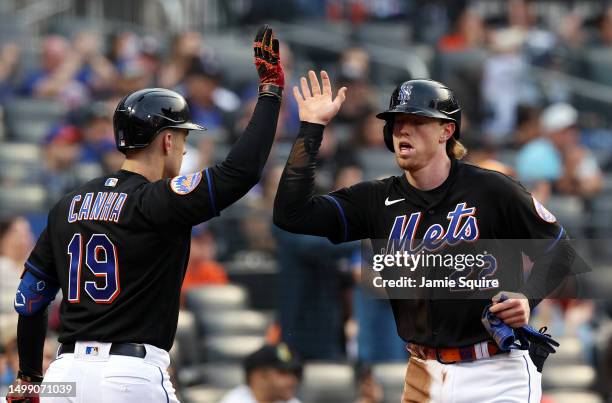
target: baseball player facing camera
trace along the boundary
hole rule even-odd
[[[513,281],[508,289],[486,290],[486,298],[463,298],[458,294],[452,298],[401,298],[386,289],[395,317],[398,333],[407,343],[411,354],[406,373],[402,402],[539,402],[541,394],[540,375],[543,357],[555,349],[531,349],[529,341],[550,339],[527,326],[531,309],[561,283],[564,261],[557,259],[551,264],[550,256],[575,256],[564,231],[555,218],[519,184],[505,175],[461,162],[466,151],[459,141],[461,133],[461,109],[453,91],[440,82],[424,79],[410,80],[399,85],[391,96],[389,109],[377,115],[384,123],[384,142],[404,174],[379,180],[365,182],[324,195],[314,195],[316,158],[325,127],[337,113],[346,95],[346,88],[341,88],[333,99],[330,80],[326,72],[321,72],[322,87],[315,72],[309,71],[310,86],[305,76],[301,78],[301,87],[292,89],[299,107],[301,127],[280,181],[274,208],[274,224],[291,232],[327,237],[335,243],[365,239],[378,240],[410,249],[409,253],[450,253],[457,247],[478,248],[477,240],[543,240],[548,255],[529,247],[524,250],[514,249],[505,255],[503,267],[488,267],[490,276],[497,270]],[[522,252],[535,261],[530,277],[523,282]],[[538,369],[530,357],[529,350],[538,352]],[[517,339],[522,340],[520,347],[513,342]]]
[[[284,73],[280,62],[278,41],[274,39],[272,29],[266,25],[259,30],[254,43],[255,63],[260,79],[259,98],[250,123],[222,163],[195,173],[179,176],[187,135],[205,128],[191,122],[190,112],[183,96],[170,90],[158,88],[140,90],[126,96],[118,105],[113,117],[116,147],[127,156],[120,171],[93,180],[63,197],[50,211],[47,225],[27,261],[15,299],[15,308],[19,314],[18,337],[20,368],[14,387],[43,381],[42,354],[47,325],[46,309],[61,287],[63,295],[60,309],[61,327],[57,357],[44,375],[44,382],[75,382],[76,398],[47,398],[35,394],[9,393],[8,402],[144,402],[176,402],[177,398],[168,376],[169,354],[176,332],[181,286],[188,263],[191,227],[219,215],[222,210],[242,197],[258,182],[274,139],[284,83]]]

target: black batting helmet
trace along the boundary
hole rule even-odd
[[[457,139],[460,137],[461,111],[458,101],[451,89],[439,82],[427,79],[417,79],[403,82],[396,88],[392,94],[388,110],[376,115],[377,118],[387,121],[384,127],[384,137],[385,143],[390,151],[394,151],[392,136],[393,131],[394,115],[400,113],[426,116],[454,122],[456,126],[453,136]]]
[[[191,122],[191,114],[186,101],[181,95],[171,90],[160,88],[150,88],[134,92],[124,97],[118,105],[114,113],[113,120],[114,132],[117,149],[122,152],[131,149],[145,148],[152,142],[157,134],[164,129],[171,128],[194,130],[207,130],[202,126]]]

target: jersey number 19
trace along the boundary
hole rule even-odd
[[[85,251],[83,248],[83,236],[76,232],[69,243],[67,252],[70,258],[70,264],[68,280],[68,301],[71,303],[79,303],[81,290],[81,272],[83,260],[87,267],[96,277],[100,277],[104,279],[105,284],[101,287],[97,285],[96,281],[85,281],[84,286],[85,292],[97,303],[109,304],[118,296],[120,289],[118,267],[118,259],[116,247],[105,234],[92,234],[85,246]]]

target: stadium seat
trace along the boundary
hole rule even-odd
[[[400,22],[393,23],[393,22],[386,21],[384,22],[367,22],[360,25],[357,34],[357,38],[363,41],[387,46],[391,45],[401,47],[408,45],[411,39],[411,25]]]
[[[196,324],[196,320],[193,313],[182,309],[179,313],[176,336],[175,340],[175,344],[179,343],[179,347],[175,358],[179,367],[196,364],[200,362],[198,343],[198,330]]]
[[[562,347],[557,349],[556,353],[549,356],[545,364],[545,369],[554,368],[565,365],[571,365],[584,364],[584,360],[582,343],[578,338],[572,337],[565,337],[563,338],[557,339]]]
[[[213,385],[220,388],[232,388],[244,382],[244,376],[242,363],[213,362],[187,367],[179,370],[177,375],[179,383],[184,386],[205,385]]]
[[[350,366],[346,364],[322,362],[312,362],[305,365],[304,370],[302,385],[300,389],[301,400],[305,402],[314,403],[351,403],[355,397],[355,388],[353,376],[353,370]]]
[[[239,362],[245,357],[259,348],[264,344],[265,340],[263,336],[213,336],[205,339],[202,344],[203,353],[207,362],[212,362],[216,361],[225,362]]]
[[[381,386],[384,392],[384,402],[394,403],[400,401],[404,386],[407,363],[381,363],[372,366],[372,373],[375,379]]]
[[[42,100],[26,98],[15,98],[5,105],[5,121],[8,137],[19,141],[35,143],[41,143],[54,124],[56,124],[66,115],[67,111],[66,107],[60,102],[49,100]]]
[[[209,363],[200,366],[200,372],[204,383],[223,388],[232,388],[244,382],[244,373],[242,364]]]
[[[221,399],[227,392],[227,390],[219,388],[207,386],[195,386],[193,387],[186,388],[183,394],[186,403],[215,403],[221,400]]]
[[[197,315],[205,311],[236,310],[245,308],[247,304],[247,293],[243,288],[235,285],[211,285],[191,289],[187,292],[185,300],[187,308]]]
[[[201,333],[207,336],[224,335],[264,335],[267,327],[269,323],[265,315],[257,311],[249,310],[225,310],[217,312],[211,311],[206,311],[198,317],[201,328]]]
[[[585,52],[585,61],[587,65],[587,69],[590,74],[590,79],[601,84],[612,85],[612,78],[609,73],[612,66],[612,53],[611,49],[598,47],[589,50]]]
[[[585,365],[568,365],[566,366],[558,366],[554,367],[550,366],[546,366],[542,375],[542,385],[544,389],[586,389],[592,386],[595,380],[596,375],[594,370],[592,367]]]
[[[555,195],[550,198],[546,205],[547,209],[555,215],[558,221],[563,224],[564,227],[571,237],[575,238],[579,238],[584,229],[583,214],[583,203],[578,197],[572,196],[563,196]]]
[[[76,168],[77,173],[80,181],[83,183],[95,178],[104,174],[102,167],[97,163],[80,163]]]
[[[0,211],[11,211],[15,213],[20,213],[36,211],[40,211],[45,208],[46,196],[46,192],[44,186],[32,185],[19,185],[21,186],[9,187],[3,187],[0,193]]]
[[[364,149],[358,151],[358,159],[363,169],[364,175],[364,179],[369,180],[400,174],[401,172],[390,152],[385,148],[383,149]]]
[[[0,182],[14,184],[38,184],[42,168],[41,161],[42,155],[40,147],[32,144],[22,143],[3,143],[0,149]]]

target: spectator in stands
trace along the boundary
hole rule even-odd
[[[343,264],[359,247],[359,243],[347,243],[340,245],[333,245],[325,238],[287,233],[273,225],[272,232],[276,239],[276,254],[279,266],[279,289],[278,318],[281,329],[281,340],[297,351],[304,360],[338,360],[345,356],[344,326],[346,307],[344,302],[347,286],[351,281],[351,274]],[[361,171],[355,172],[354,167],[344,169],[340,168],[337,173],[334,189],[355,184],[361,177]]]
[[[151,87],[155,81],[154,71],[149,70],[149,65],[139,57],[125,60],[118,69],[118,74],[117,79],[115,82],[115,92],[120,95],[123,96],[134,91],[147,87]]]
[[[112,121],[111,117],[112,113],[108,108],[108,104],[101,102],[95,102],[82,109],[77,120],[81,146],[81,150],[79,160],[80,163],[93,163],[98,164],[103,168],[105,172],[113,172],[119,169],[124,158],[120,152],[116,151],[113,133]]]
[[[6,396],[8,390],[8,386],[11,385],[19,367],[19,359],[17,351],[17,315],[12,315],[0,314],[0,396]]]
[[[188,265],[182,288],[183,293],[192,288],[204,285],[219,284],[228,284],[227,276],[223,267],[217,260],[216,253],[216,243],[212,233],[205,224],[200,224],[192,229],[190,256]]]
[[[502,144],[510,141],[509,136],[515,129],[516,121],[516,111],[519,104],[523,103],[527,85],[527,65],[525,57],[520,51],[525,39],[525,34],[517,29],[503,29],[493,32],[491,39],[491,54],[484,63],[481,87],[482,99],[484,104],[485,118],[482,125],[482,129],[486,136],[488,141],[497,144]]]
[[[353,124],[361,118],[371,110],[376,110],[379,108],[377,94],[370,81],[370,59],[369,55],[365,49],[358,47],[353,47],[344,51],[341,55],[339,61],[339,79],[338,86],[346,86],[348,90],[347,96],[342,108],[337,116],[336,123],[346,123]]]
[[[81,151],[80,144],[80,135],[76,126],[72,124],[67,124],[54,129],[47,137],[43,146],[43,154],[44,162],[43,179],[42,183],[45,183],[47,194],[47,201],[52,204],[59,199],[62,195],[78,186],[82,181],[76,167],[78,163]]]
[[[465,144],[469,151],[464,160],[469,163],[486,169],[497,171],[511,177],[516,177],[516,173],[512,167],[505,164],[498,159],[498,148],[484,143],[477,140],[467,140]]]
[[[151,86],[156,87],[160,87],[159,78],[162,61],[162,50],[159,42],[154,36],[144,36],[140,42],[140,60],[145,71],[146,71],[153,76],[153,81],[151,82]]]
[[[284,166],[280,165],[274,165],[265,170],[263,181],[257,186],[247,195],[246,202],[249,211],[241,221],[240,226],[246,241],[246,247],[250,250],[255,250],[267,253],[273,255],[276,250],[276,243],[272,233],[272,228],[271,219],[274,200],[280,179]]]
[[[219,403],[300,403],[295,396],[297,387],[300,381],[302,373],[302,364],[296,353],[290,350],[286,344],[281,343],[275,346],[271,345],[265,345],[248,356],[244,361],[246,384],[238,386],[227,393]]]
[[[544,200],[551,189],[559,193],[587,198],[591,197],[601,190],[603,183],[602,174],[596,159],[590,151],[579,143],[579,134],[577,126],[578,113],[571,105],[559,103],[551,105],[544,110],[540,119],[542,135],[524,146],[519,152],[517,159],[517,171],[520,180],[526,182],[531,189],[537,192],[536,198],[540,197]]]
[[[581,145],[577,123],[578,119],[578,112],[569,104],[555,104],[548,107],[542,114],[541,124],[544,135],[548,137],[557,150],[563,162],[562,174],[555,184],[555,188],[559,193],[579,196],[587,199],[599,192],[603,185],[603,177],[595,156],[585,147]]]
[[[597,18],[596,25],[597,23],[597,34],[593,40],[591,45],[598,47],[612,47],[612,6],[606,6]]]
[[[21,49],[17,44],[9,42],[2,45],[0,52],[0,104],[2,104],[14,94],[15,88],[15,75],[21,53]]]
[[[208,130],[212,131],[217,130],[224,130],[226,126],[226,115],[233,112],[241,105],[239,99],[234,93],[220,86],[221,76],[220,67],[214,64],[202,62],[200,58],[195,57],[191,59],[191,65],[189,69],[186,73],[185,82],[185,96],[190,108],[193,121],[206,126]]]
[[[361,149],[382,149],[386,150],[384,139],[382,135],[384,125],[384,121],[376,118],[376,111],[370,111],[363,116],[358,122],[356,126],[356,136],[354,139],[354,145]]]
[[[97,33],[90,31],[80,31],[74,38],[73,45],[80,68],[77,73],[76,79],[87,87],[92,95],[96,98],[103,97],[111,93],[116,75],[116,71],[113,65],[102,52],[100,38]]]
[[[370,365],[374,363],[389,361],[399,361],[404,362],[408,357],[405,343],[398,335],[390,303],[384,295],[375,295],[371,293],[371,287],[367,287],[369,280],[361,278],[362,270],[362,248],[354,251],[351,260],[351,268],[355,283],[353,297],[354,311],[354,319],[357,324],[357,361],[362,365]]]
[[[357,390],[358,396],[354,403],[384,403],[384,391],[379,382],[375,379],[370,366],[364,366],[360,368],[357,383]]]
[[[480,48],[484,46],[485,36],[485,28],[482,18],[478,12],[472,8],[468,7],[462,11],[455,23],[455,27],[453,31],[443,36],[438,43],[439,51],[446,52],[465,51]]]
[[[298,133],[300,124],[297,103],[294,97],[285,97],[282,102],[279,117],[276,134],[276,139],[282,141],[288,141],[292,143],[295,137]],[[241,93],[241,97],[244,101],[241,109],[240,116],[233,129],[233,135],[238,135],[242,133],[249,121],[255,106],[257,95],[257,85],[249,85],[245,91]],[[299,85],[298,82],[293,81],[293,54],[289,46],[285,42],[279,42],[280,53],[283,60],[283,67],[285,75],[285,88],[291,88],[295,85]]]
[[[522,146],[539,137],[541,133],[540,124],[540,119],[541,109],[537,107],[526,105],[519,105],[516,112],[516,129],[514,135],[513,146]]]
[[[4,220],[0,220],[0,314],[4,313],[14,315],[13,301],[15,297],[15,291],[20,281],[20,277],[23,270],[23,265],[33,246],[33,236],[29,222],[23,216],[16,216]]]
[[[177,35],[174,39],[170,48],[171,52],[166,63],[161,66],[159,81],[162,88],[173,88],[183,83],[186,78],[189,71],[192,67],[193,59],[196,58],[203,60],[210,56],[205,54],[204,43],[201,33],[194,31],[187,31]]]
[[[135,33],[128,31],[124,31],[111,36],[110,50],[107,57],[117,70],[121,71],[126,63],[140,58],[141,50],[141,40]]]
[[[59,100],[72,107],[81,105],[88,101],[89,92],[86,86],[77,79],[81,66],[81,58],[77,51],[73,50],[69,41],[63,37],[56,35],[51,35],[43,38],[40,69],[30,74],[24,81],[22,91],[24,95],[37,98]]]

